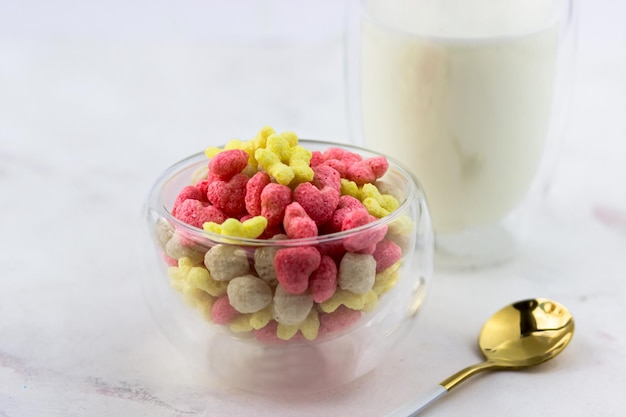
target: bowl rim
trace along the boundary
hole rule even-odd
[[[210,160],[203,151],[195,153],[176,162],[161,172],[150,188],[146,202],[149,211],[156,211],[160,217],[170,223],[177,230],[184,230],[186,238],[195,237],[199,239],[207,239],[215,243],[221,243],[245,246],[274,246],[278,247],[301,246],[312,246],[337,242],[358,234],[375,230],[391,223],[405,213],[408,206],[415,200],[423,199],[425,203],[426,197],[424,190],[415,175],[397,160],[382,153],[353,145],[336,142],[299,138],[298,144],[304,145],[309,144],[319,147],[337,147],[358,153],[363,156],[384,156],[389,163],[389,167],[383,178],[391,172],[407,182],[408,191],[404,199],[396,209],[388,215],[366,224],[348,230],[310,237],[300,238],[270,239],[249,238],[217,234],[188,224],[178,219],[167,209],[163,200],[163,188],[165,184],[186,169]],[[419,217],[424,215],[425,204],[418,204],[420,210]],[[223,148],[224,144],[218,147]]]

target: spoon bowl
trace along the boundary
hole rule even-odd
[[[542,298],[536,298],[517,302],[503,308],[493,315],[484,325],[480,333],[478,343],[486,360],[463,369],[443,381],[422,398],[415,402],[404,406],[391,413],[386,417],[414,417],[429,405],[472,375],[487,370],[510,370],[526,368],[540,364],[558,355],[570,342],[574,333],[574,319],[570,312],[562,305],[554,301]]]

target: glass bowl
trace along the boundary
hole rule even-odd
[[[433,234],[424,191],[409,171],[390,158],[387,173],[376,182],[379,189],[396,197],[400,205],[389,214],[363,226],[345,231],[309,238],[276,240],[229,237],[205,231],[182,222],[172,215],[172,208],[180,190],[191,183],[206,166],[208,161],[204,153],[197,153],[175,164],[161,174],[150,190],[143,212],[148,227],[149,239],[143,261],[146,271],[142,276],[142,286],[148,307],[165,335],[191,362],[194,368],[219,381],[246,390],[261,392],[303,392],[329,389],[350,382],[372,370],[409,329],[420,308],[433,271]],[[320,303],[314,302],[301,323],[281,322],[281,311],[278,293],[283,293],[275,281],[269,280],[271,302],[262,310],[252,313],[241,313],[227,322],[212,320],[211,310],[227,282],[217,282],[217,288],[207,288],[206,280],[209,273],[203,261],[207,252],[219,245],[247,258],[249,265],[246,275],[261,276],[264,265],[273,264],[277,252],[288,249],[315,248],[318,252],[331,256],[339,270],[350,242],[372,234],[384,235],[384,241],[391,241],[402,250],[400,260],[376,273],[374,284],[365,294],[339,288],[329,300]],[[311,151],[339,147],[355,152],[366,158],[381,155],[361,148],[321,141],[300,140],[299,144]],[[168,247],[168,243],[183,249],[184,256]]]

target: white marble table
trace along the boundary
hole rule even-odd
[[[235,2],[224,11],[214,2],[104,2],[100,4],[34,1],[0,2],[0,417],[42,416],[381,416],[478,358],[475,338],[484,320],[503,304],[528,297],[547,296],[564,303],[575,315],[577,330],[571,345],[558,359],[529,372],[492,374],[474,378],[425,412],[425,416],[483,415],[623,416],[626,384],[626,136],[626,26],[623,22],[626,8],[616,0],[582,1],[577,87],[571,118],[552,188],[535,222],[531,239],[515,261],[500,267],[470,272],[435,271],[435,279],[416,328],[375,372],[336,391],[302,396],[262,396],[202,383],[162,335],[145,309],[138,281],[138,247],[144,231],[139,212],[147,187],[162,168],[191,153],[234,137],[246,137],[265,124],[298,132],[303,137],[346,140],[340,28],[342,1],[279,8],[280,2]],[[286,20],[303,14],[331,18],[326,25]],[[245,30],[237,30],[231,18],[244,10]]]

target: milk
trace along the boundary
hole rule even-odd
[[[480,0],[466,3],[470,7],[460,8],[458,0],[402,1],[367,1],[372,19],[364,17],[361,27],[361,118],[365,144],[370,148],[382,151],[403,162],[412,170],[424,187],[432,214],[434,229],[439,233],[448,233],[498,222],[520,204],[531,187],[539,166],[549,131],[555,74],[558,34],[550,2],[537,0],[499,1]],[[511,17],[508,7],[513,7],[516,2],[524,12]]]

